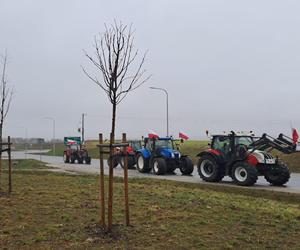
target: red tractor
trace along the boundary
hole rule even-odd
[[[126,153],[128,157],[128,169],[135,169],[136,160],[136,156],[135,155],[137,151],[138,150],[142,148],[142,144],[140,140],[130,140],[129,142],[128,140],[129,146],[127,147],[127,151]],[[120,148],[117,148],[114,154],[113,159],[113,166],[114,168],[118,166],[120,164],[122,168],[124,167],[124,163],[125,157],[126,156],[123,151],[120,150]],[[110,156],[107,160],[108,165],[110,165],[111,160]]]
[[[84,163],[89,164],[91,163],[91,158],[88,154],[88,152],[85,147],[81,145],[81,142],[80,137],[65,137],[64,140],[66,148],[64,151],[63,158],[65,163],[75,163],[75,161],[80,164]]]
[[[281,186],[288,182],[290,175],[288,167],[277,158],[273,157],[268,151],[275,149],[284,153],[288,154],[296,152],[296,145],[292,139],[282,134],[276,139],[266,134],[259,138],[255,137],[252,135],[236,135],[233,131],[228,135],[213,135],[211,143],[211,148],[199,154],[200,158],[198,164],[198,172],[200,176],[204,181],[213,182],[217,182],[221,181],[223,177],[227,175],[231,177],[237,185],[248,186],[255,184],[259,176],[264,176],[267,181],[273,185]]]

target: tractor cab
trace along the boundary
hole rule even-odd
[[[142,144],[140,140],[130,140],[132,141],[128,141],[129,145],[129,146],[131,149],[131,151],[135,152],[140,149],[142,148]]]
[[[173,140],[171,137],[167,137],[165,138],[145,138],[144,141],[146,150],[147,149],[150,151],[160,150],[163,149],[167,149],[174,150],[174,145]]]
[[[68,144],[67,143],[66,148],[72,150],[70,151],[75,151],[80,150],[80,145],[76,144]]]
[[[227,135],[214,135],[212,139],[211,145],[211,149],[216,151],[220,154],[227,160],[229,160],[233,158],[242,158],[246,156],[248,150],[250,150],[254,141],[254,137],[249,135],[240,135],[231,134]]]

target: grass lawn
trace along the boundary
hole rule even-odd
[[[13,178],[13,193],[11,197],[0,196],[0,249],[160,249],[300,249],[300,196],[282,193],[276,193],[258,190],[249,190],[226,187],[215,187],[193,184],[188,184],[148,179],[130,179],[129,189],[130,193],[131,227],[123,227],[123,188],[122,179],[115,177],[114,218],[115,225],[112,235],[100,235],[97,231],[97,223],[99,218],[98,185],[98,176],[72,176],[55,173],[27,171],[15,171]],[[41,164],[35,161],[20,161],[18,165],[31,169],[35,167],[40,168]],[[6,181],[6,173],[2,177],[2,182]],[[1,183],[3,190],[5,183]]]

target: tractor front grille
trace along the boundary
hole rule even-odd
[[[271,155],[265,152],[262,153],[266,159],[273,159],[275,158]]]

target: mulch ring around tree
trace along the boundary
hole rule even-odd
[[[104,241],[109,242],[126,241],[127,237],[125,231],[129,228],[121,224],[114,224],[112,229],[111,232],[109,232],[99,224],[92,224],[84,228],[89,236],[86,240],[88,242],[92,243],[96,243]]]

